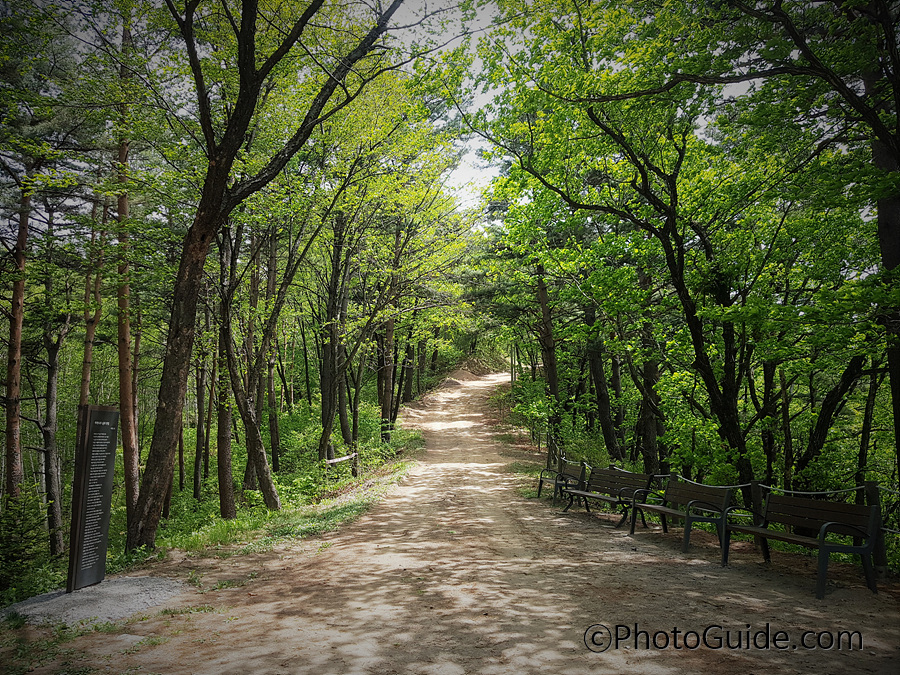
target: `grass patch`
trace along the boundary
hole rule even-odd
[[[506,466],[506,471],[528,479],[527,481],[523,480],[516,487],[516,492],[522,497],[529,499],[538,499],[537,480],[543,467],[539,464],[528,462],[517,461],[511,463]]]
[[[517,461],[509,464],[506,468],[510,472],[537,478],[543,469],[543,466],[535,463]]]
[[[330,496],[314,504],[286,505],[279,511],[271,511],[261,506],[240,509],[235,519],[223,520],[214,516],[191,532],[180,534],[171,533],[164,541],[163,545],[190,553],[226,558],[241,555],[271,551],[275,546],[304,538],[322,535],[354,520],[364,513],[393,485],[400,481],[408,472],[412,465],[411,459],[389,463],[362,479],[356,479],[354,483],[335,486]],[[411,437],[407,446],[416,449],[415,437]],[[197,585],[200,580],[189,578],[188,582]]]
[[[169,641],[169,637],[150,637],[143,639],[136,643],[131,647],[123,651],[123,654],[133,654],[139,652],[142,648],[163,644]]]
[[[158,613],[159,616],[180,616],[201,613],[215,613],[216,609],[210,605],[199,605],[180,608],[165,608]]]
[[[114,622],[93,623],[85,621],[70,625],[62,623],[37,629],[37,636],[32,636],[32,631],[24,632],[28,618],[14,611],[7,614],[0,628],[0,661],[3,665],[0,671],[14,675],[30,672],[43,665],[62,658],[64,669],[56,672],[67,673],[83,673],[96,672],[97,669],[90,667],[73,667],[65,660],[68,655],[76,655],[75,649],[62,648],[64,644],[78,637],[93,633],[116,633],[122,630],[123,624]]]
[[[17,630],[23,628],[27,622],[27,616],[15,610],[10,610],[4,617],[4,622],[10,630]]]

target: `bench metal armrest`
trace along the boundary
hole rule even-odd
[[[726,523],[727,523],[728,516],[733,515],[740,518],[748,518],[753,517],[758,518],[761,522],[765,522],[763,516],[751,509],[739,506],[727,507],[723,513],[723,517]]]
[[[867,531],[859,527],[835,521],[823,523],[820,529],[819,536],[820,542],[824,543],[827,533],[831,530],[831,526],[839,526],[854,530],[859,533],[860,537],[867,540],[871,537],[871,534]],[[844,533],[838,533],[847,536],[857,536]]]
[[[727,512],[727,508],[724,512],[719,506],[703,500],[698,499],[689,501],[685,506],[685,512],[690,513],[693,508],[708,512],[713,512],[724,516]]]
[[[646,490],[634,490],[628,487],[620,487],[615,496],[621,501],[626,501],[630,499],[635,504],[636,496],[637,492]],[[630,496],[625,493],[630,491]]]
[[[631,500],[633,504],[646,503],[653,504],[657,502],[647,502],[647,498],[653,497],[659,500],[658,504],[663,504],[665,500],[664,494],[661,493],[648,488],[638,488],[632,493]],[[621,488],[624,490],[628,488]]]

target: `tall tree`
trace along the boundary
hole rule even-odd
[[[666,293],[678,304],[682,329],[669,338],[667,350],[685,363],[704,389],[704,401],[685,388],[681,393],[694,412],[715,421],[719,437],[731,450],[742,483],[753,476],[748,434],[760,424],[760,413],[750,413],[744,391],[754,374],[757,344],[774,324],[753,320],[771,289],[763,272],[788,259],[785,232],[804,221],[806,210],[821,213],[821,220],[866,233],[857,197],[838,205],[840,180],[858,169],[856,154],[842,151],[848,125],[808,124],[753,133],[736,131],[739,122],[760,111],[740,98],[723,102],[723,86],[745,80],[722,77],[686,79],[680,75],[687,67],[721,68],[743,53],[735,44],[748,36],[723,32],[723,24],[698,26],[698,33],[683,34],[684,26],[693,26],[691,9],[650,4],[624,9],[617,3],[562,0],[539,6],[514,1],[498,2],[509,21],[481,44],[481,55],[486,66],[483,82],[497,91],[494,101],[472,116],[472,126],[514,162],[510,181],[520,181],[521,190],[512,197],[532,205],[549,193],[571,209],[589,213],[602,242],[626,225],[643,235],[632,240],[632,254],[646,258],[651,270],[663,264]],[[835,395],[810,401],[823,426],[815,432],[817,447],[858,377],[864,350],[849,350],[849,361],[828,389]],[[633,378],[650,410],[659,401],[653,391],[666,385],[644,362],[644,376]],[[862,289],[848,266],[831,268],[832,283]],[[866,311],[854,339],[843,344],[872,344]],[[804,177],[813,171],[834,181],[814,194]],[[771,419],[775,379],[770,377],[767,414]],[[673,347],[678,343],[690,345],[689,361]],[[671,76],[664,87],[641,86]],[[658,349],[651,338],[643,340],[644,349]],[[799,240],[817,241],[805,234]],[[675,42],[678,48],[661,51]]]
[[[135,368],[132,355],[131,320],[130,252],[129,233],[130,224],[129,169],[129,155],[131,143],[129,135],[129,103],[133,65],[134,44],[131,23],[132,19],[130,6],[125,2],[122,13],[120,66],[118,76],[121,101],[118,106],[116,155],[114,161],[118,191],[117,200],[118,276],[117,295],[117,339],[120,429],[123,451],[123,467],[127,521],[132,522],[135,518],[140,485],[140,452],[137,435],[137,412],[135,408],[134,374]]]
[[[380,59],[363,69],[363,61],[372,53],[403,0],[394,0],[385,9],[377,8],[374,25],[349,46],[339,48],[339,57],[321,55],[326,73],[317,85],[302,119],[281,149],[273,154],[256,173],[231,181],[235,161],[244,144],[267,83],[305,35],[314,32],[317,20],[329,23],[323,10],[324,0],[313,0],[300,15],[285,23],[281,17],[262,16],[264,9],[256,0],[243,1],[239,16],[226,7],[223,12],[233,34],[232,66],[241,86],[225,107],[227,111],[220,127],[216,120],[209,72],[204,66],[205,46],[200,28],[200,1],[190,0],[180,10],[172,0],[166,2],[185,45],[193,83],[199,128],[208,161],[196,215],[183,243],[183,251],[175,283],[166,355],[163,365],[154,431],[134,523],[128,529],[128,549],[144,545],[153,547],[169,477],[185,399],[196,315],[196,308],[204,261],[214,236],[230,214],[240,203],[274,179],[295,153],[306,143],[316,126],[350,103],[388,63]],[[267,27],[274,17],[279,25],[272,25],[272,37],[280,34],[272,49],[266,50],[260,35],[260,17]],[[329,103],[340,88],[340,94],[329,109]]]
[[[5,471],[4,494],[11,497],[19,496],[24,478],[21,435],[22,355],[22,333],[25,316],[26,268],[36,193],[55,184],[68,182],[69,178],[61,166],[64,150],[75,144],[74,135],[85,122],[70,115],[60,115],[56,106],[66,88],[71,71],[67,51],[71,45],[39,8],[29,3],[8,2],[4,5],[0,25],[5,38],[0,45],[0,62],[5,85],[0,93],[0,111],[4,122],[0,135],[0,166],[5,210],[11,211],[10,222],[15,223],[14,232],[1,234],[7,256],[3,263],[11,283],[10,307],[4,313],[10,322],[5,385]],[[59,170],[60,176],[53,177],[53,170]]]
[[[863,2],[779,2],[764,4],[732,0],[722,3],[693,2],[661,5],[654,2],[630,3],[625,15],[617,2],[584,3],[579,0],[562,0],[556,4],[556,13],[579,17],[570,52],[586,71],[616,62],[641,64],[630,76],[617,77],[615,88],[596,85],[580,75],[561,89],[548,78],[534,77],[535,85],[557,100],[597,108],[625,100],[669,98],[689,85],[727,99],[738,99],[750,113],[743,116],[749,127],[774,126],[790,119],[789,131],[800,134],[828,129],[831,137],[818,142],[858,148],[861,140],[868,143],[873,171],[856,173],[856,180],[867,187],[876,212],[877,236],[881,254],[880,280],[885,290],[880,301],[880,320],[887,338],[886,350],[893,404],[896,463],[900,472],[900,304],[897,300],[897,270],[900,265],[900,122],[900,52],[897,27],[900,23],[900,3],[883,0]],[[516,0],[498,2],[508,13],[540,11]],[[530,79],[531,75],[513,58],[512,71]],[[603,47],[593,52],[589,46],[599,42]],[[622,32],[618,29],[627,23],[633,30]]]

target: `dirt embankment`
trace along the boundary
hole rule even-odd
[[[364,516],[334,534],[273,553],[227,560],[186,558],[150,570],[185,580],[202,574],[206,587],[220,586],[202,595],[192,588],[166,603],[166,613],[155,612],[110,634],[92,633],[68,643],[71,652],[34,672],[51,673],[89,666],[105,672],[245,674],[250,673],[381,674],[674,673],[896,673],[900,649],[900,593],[895,583],[872,595],[855,566],[834,563],[825,600],[814,599],[815,566],[812,557],[776,554],[770,567],[748,543],[735,545],[730,568],[721,568],[715,538],[698,533],[689,554],[681,553],[678,532],[664,536],[656,526],[630,536],[609,516],[571,512],[525,497],[520,489],[527,480],[507,469],[511,461],[536,460],[532,449],[497,441],[486,401],[503,377],[463,376],[406,412],[406,423],[423,429],[428,451],[406,480]]]

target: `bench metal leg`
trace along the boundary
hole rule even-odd
[[[824,599],[827,574],[827,570],[829,561],[829,554],[827,548],[819,548],[818,559],[818,565],[816,591],[816,595],[817,599]]]
[[[871,558],[871,554],[861,553],[861,559],[868,588],[877,594],[877,585]]]
[[[569,509],[573,504],[574,500],[574,496],[570,494],[568,498],[568,503],[563,510],[563,512],[567,512]]]
[[[690,540],[692,521],[686,520],[685,519],[682,550],[685,554],[689,552]]]
[[[721,540],[721,564],[723,567],[728,565],[728,559],[730,544],[731,532],[725,525]]]
[[[618,528],[624,523],[625,523],[628,517],[628,509],[630,508],[626,505],[623,509],[622,516],[620,520],[614,527]]]

